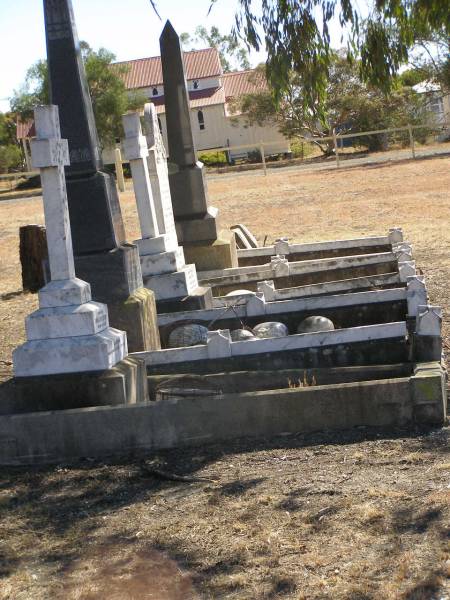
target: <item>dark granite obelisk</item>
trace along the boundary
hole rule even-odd
[[[204,270],[237,266],[237,257],[235,247],[234,236],[218,231],[217,220],[218,209],[208,206],[207,184],[205,180],[203,164],[198,161],[191,124],[189,101],[183,57],[179,37],[168,20],[160,37],[161,58],[164,87],[164,98],[167,128],[169,163],[169,182],[178,239],[184,248],[187,261],[196,263],[197,270]]]
[[[158,347],[159,341],[151,342],[153,335],[149,328],[156,329],[156,324],[149,321],[152,310],[148,303],[155,305],[154,298],[149,298],[143,286],[138,247],[125,242],[125,233],[115,181],[112,175],[102,170],[103,166],[90,95],[80,49],[71,0],[44,0],[44,10],[51,103],[58,105],[62,137],[68,140],[70,165],[65,168],[68,200],[76,273],[78,277],[90,283],[93,298],[108,305],[111,325],[127,331],[129,344],[132,350],[147,349]]]

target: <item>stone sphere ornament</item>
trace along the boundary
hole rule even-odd
[[[254,334],[250,331],[246,329],[237,329],[230,332],[231,340],[234,341],[245,341],[254,340],[256,339]]]
[[[203,345],[207,343],[207,334],[208,330],[205,326],[198,324],[186,324],[175,328],[170,333],[168,339],[168,347],[173,348],[186,347],[199,345]]]
[[[297,332],[298,334],[318,332],[327,331],[331,331],[335,329],[333,322],[329,319],[325,317],[321,316],[310,316],[301,321],[297,328]]]
[[[255,295],[255,292],[249,290],[241,289],[237,289],[239,290],[234,290],[226,294],[226,297],[240,296],[243,295]]]
[[[283,323],[279,322],[266,322],[256,325],[253,329],[254,333],[257,337],[262,339],[266,338],[270,338],[285,337],[288,335],[288,329]]]

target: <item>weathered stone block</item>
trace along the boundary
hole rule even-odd
[[[156,306],[154,293],[152,291],[142,287],[131,294],[125,301],[108,304],[109,319],[112,326],[122,329],[127,333],[128,347],[130,352],[136,352],[146,350],[157,350],[161,348],[157,320]]]
[[[14,372],[16,377],[25,377],[37,375],[91,371],[100,371],[111,368],[118,362],[124,359],[127,354],[127,338],[125,333],[110,327],[98,333],[91,335],[50,339],[43,339],[27,341],[13,352]]]
[[[220,235],[215,240],[188,244],[184,244],[184,251],[186,262],[195,264],[197,271],[206,271],[229,268],[238,266],[236,245],[235,244],[234,233],[226,230],[220,232]]]
[[[209,207],[206,213],[195,218],[183,219],[185,220],[178,219],[175,224],[178,242],[183,246],[189,243],[193,243],[203,241],[209,241],[217,239],[219,233],[217,220],[218,210],[214,207]]]
[[[61,338],[73,336],[81,336],[99,333],[109,326],[107,305],[91,301],[79,305],[45,308],[41,308],[29,315],[26,319],[27,340],[42,340],[50,338]]]
[[[91,301],[91,291],[90,284],[78,278],[49,281],[39,292],[39,303],[41,308],[52,307],[67,306],[85,303]]]
[[[130,404],[148,401],[148,390],[145,364],[141,359],[127,357],[106,371],[96,371],[15,378],[6,382],[0,386],[0,414],[15,414],[27,412],[53,411],[96,406],[108,406]]]
[[[438,362],[435,362],[433,370],[426,366],[422,369],[420,364],[415,368],[414,376],[410,378],[411,394],[414,418],[418,424],[443,425],[446,417],[446,400],[445,375],[443,370]]]
[[[183,297],[189,294],[198,288],[198,282],[195,267],[192,263],[184,266],[178,271],[148,277],[144,277],[144,284],[146,288],[150,289],[154,292],[156,300],[162,300]]]
[[[152,254],[141,256],[141,267],[143,278],[147,276],[151,276],[174,272],[182,269],[185,265],[185,261],[183,249],[180,245],[176,250],[168,252],[164,252],[157,254]]]
[[[138,289],[143,287],[138,248],[132,244],[124,244],[108,252],[103,252],[75,257],[75,270],[78,277],[89,282],[91,286],[92,297],[97,301],[106,303],[123,302]]]

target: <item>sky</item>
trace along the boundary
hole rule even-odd
[[[237,4],[237,0],[217,0],[209,14],[210,0],[155,0],[161,20],[154,13],[149,0],[72,0],[73,4],[79,39],[87,42],[95,49],[104,47],[113,52],[120,61],[159,55],[159,36],[166,19],[170,19],[178,33],[187,32],[192,33],[199,24],[209,29],[212,25],[217,25],[222,33],[230,33],[234,20],[234,10]],[[23,83],[27,69],[35,62],[46,57],[44,24],[42,0],[0,0],[0,111],[4,112],[9,109],[8,97]],[[253,66],[265,59],[265,54],[252,52],[249,57]]]

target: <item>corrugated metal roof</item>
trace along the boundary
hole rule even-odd
[[[262,91],[267,90],[267,83],[265,77],[260,71],[254,70],[249,70],[222,74],[222,80],[226,99],[237,97],[245,94],[261,92]]]
[[[202,90],[197,90],[189,92],[190,108],[198,108],[225,103],[225,96],[223,87],[216,88],[210,88]],[[165,113],[164,96],[161,96],[150,100],[155,104],[157,114]]]
[[[123,79],[127,89],[132,89],[162,85],[163,83],[161,60],[159,56],[115,63],[111,66],[128,66],[128,72],[121,75]],[[183,53],[187,80],[192,80],[220,76],[222,72],[218,51],[214,47],[201,50],[195,50]]]

